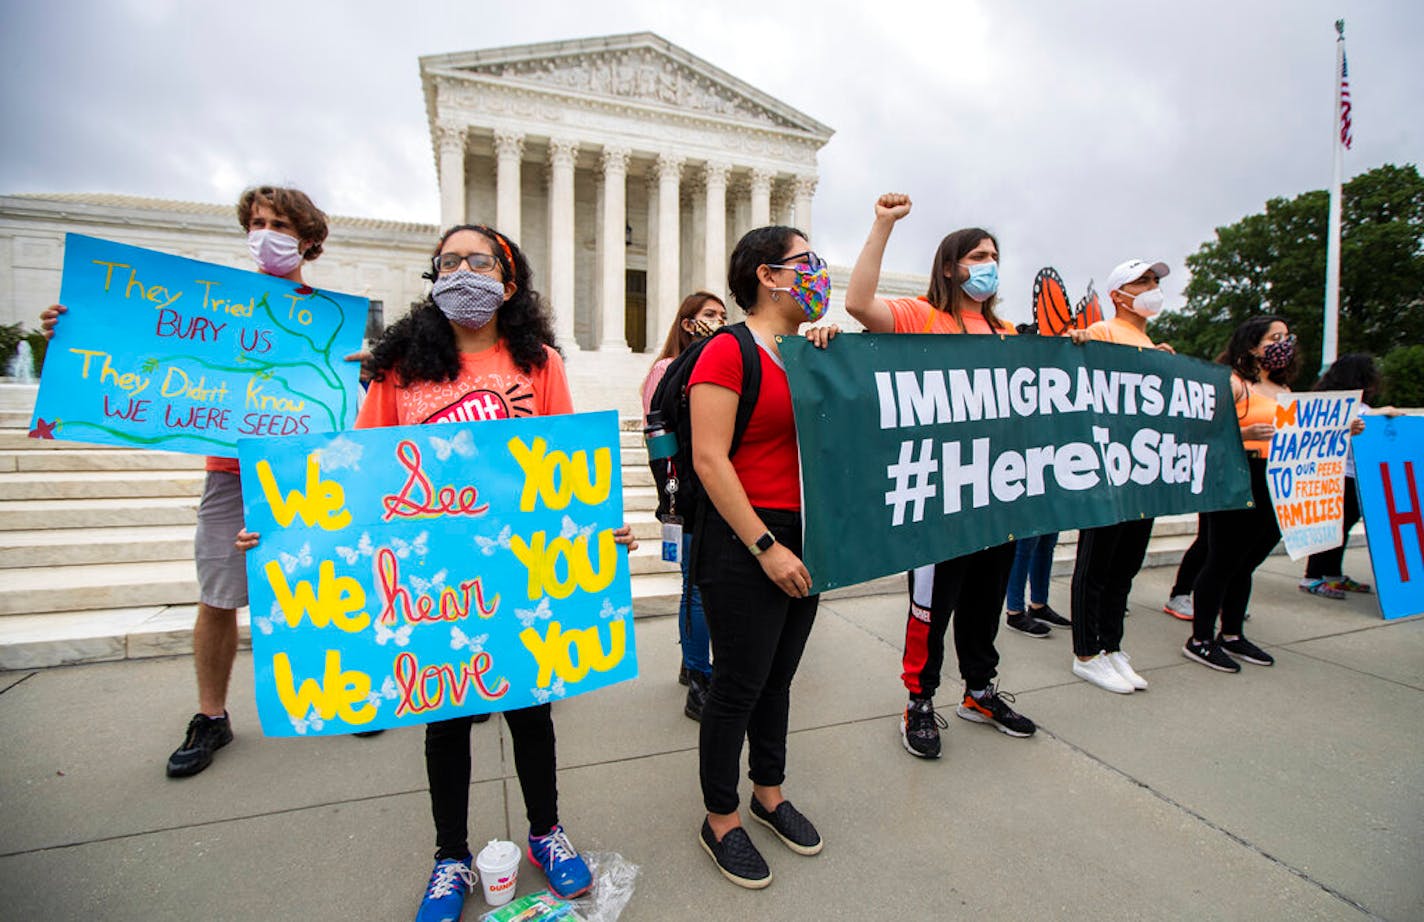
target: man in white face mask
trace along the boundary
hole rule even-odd
[[[1136,258],[1120,264],[1109,274],[1106,285],[1106,295],[1116,311],[1113,317],[1094,324],[1082,331],[1069,331],[1073,341],[1079,343],[1092,340],[1157,349],[1168,352],[1175,352],[1169,344],[1153,342],[1146,332],[1147,321],[1161,310],[1164,299],[1158,283],[1169,273],[1169,267],[1162,261],[1150,263]]]

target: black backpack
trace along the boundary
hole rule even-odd
[[[658,491],[657,515],[660,520],[669,515],[681,515],[686,530],[696,524],[704,494],[692,462],[692,436],[687,390],[688,381],[703,349],[718,335],[734,335],[739,343],[742,360],[742,387],[728,456],[735,455],[758,398],[761,379],[761,361],[755,338],[744,322],[722,326],[712,337],[695,341],[671,362],[651,398],[648,420],[652,425],[659,417],[664,431],[676,434],[677,448],[670,457],[648,460]]]

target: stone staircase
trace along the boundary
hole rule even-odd
[[[34,387],[0,383],[0,670],[189,653],[198,588],[191,547],[204,476],[201,457],[27,438]],[[637,418],[624,418],[620,431],[626,518],[642,544],[630,557],[635,618],[676,612],[682,587],[679,571],[659,558],[660,527],[654,516],[656,497]],[[1145,566],[1175,566],[1195,534],[1195,515],[1158,519]],[[903,577],[892,576],[829,593],[829,599],[905,591]],[[1064,532],[1055,554],[1054,575],[1071,573],[1076,533]],[[239,612],[243,646],[249,642],[247,611]]]

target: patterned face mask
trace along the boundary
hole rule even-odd
[[[1263,368],[1270,371],[1274,371],[1286,368],[1294,358],[1296,346],[1296,337],[1292,334],[1267,346],[1263,351],[1260,363]]]
[[[771,269],[792,269],[797,281],[791,286],[771,289],[775,291],[787,291],[801,307],[809,323],[815,323],[825,315],[829,307],[830,279],[828,266],[814,253],[806,253],[806,263],[770,264]]]
[[[492,277],[475,272],[458,271],[439,276],[433,286],[432,297],[436,305],[449,320],[471,329],[479,329],[489,322],[504,301],[504,286]]]
[[[696,339],[708,338],[717,332],[724,324],[722,321],[709,319],[700,317],[696,317],[691,319],[691,335]]]

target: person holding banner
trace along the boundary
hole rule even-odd
[[[1075,659],[1072,664],[1073,675],[1108,691],[1124,694],[1147,689],[1149,683],[1131,667],[1129,655],[1121,649],[1126,608],[1132,584],[1143,563],[1155,520],[1142,518],[1079,531],[1072,582],[1072,616]],[[1173,352],[1171,345],[1154,343],[1146,331],[1147,321],[1161,310],[1163,298],[1158,282],[1170,272],[1166,263],[1133,259],[1117,265],[1107,277],[1106,292],[1115,309],[1115,316],[1080,330],[1069,331],[1074,343],[1094,341]]]
[[[999,658],[995,643],[1014,554],[1012,541],[912,571],[908,575],[910,599],[901,678],[910,696],[901,720],[902,745],[914,756],[932,759],[941,756],[940,728],[948,725],[934,710],[933,697],[940,681],[945,634],[953,616],[955,650],[965,689],[955,713],[963,719],[990,725],[1014,737],[1029,737],[1036,731],[1034,722],[1010,708],[1011,695],[999,693],[994,684]],[[844,303],[849,313],[872,333],[922,333],[1016,335],[1016,328],[996,315],[998,246],[994,237],[981,228],[962,228],[944,237],[934,255],[927,294],[919,298],[881,299],[876,294],[884,252],[895,223],[909,214],[912,203],[906,194],[890,193],[877,198],[873,226],[851,273]]]
[[[226,706],[228,687],[238,645],[237,609],[249,604],[244,557],[232,542],[243,526],[243,503],[237,458],[207,457],[204,489],[198,508],[194,550],[200,598],[192,634],[199,709],[190,720],[182,744],[168,757],[166,775],[173,778],[193,776],[210,766],[215,753],[234,739]],[[327,217],[302,190],[264,185],[245,189],[236,206],[238,222],[248,236],[248,249],[258,272],[304,285],[303,266],[321,256],[328,233]],[[65,307],[56,303],[41,313],[42,331],[50,339]],[[364,352],[346,356],[348,362],[365,359]]]
[[[743,742],[747,743],[752,791],[750,814],[797,854],[815,855],[823,848],[820,833],[783,795],[790,688],[815,619],[819,596],[809,594],[812,578],[801,561],[802,535],[799,455],[789,387],[777,339],[795,334],[802,323],[819,321],[829,304],[829,271],[800,231],[781,225],[750,230],[735,246],[729,260],[728,289],[747,314],[745,324],[757,342],[762,375],[755,403],[735,453],[730,454],[743,384],[743,355],[739,337],[715,336],[703,350],[688,380],[693,464],[705,493],[694,540],[694,575],[702,595],[713,650],[712,681],[702,715],[699,744],[701,790],[707,815],[698,835],[703,848],[728,880],[750,890],[765,887],[773,880],[768,865],[744,829],[739,812],[738,778]],[[808,329],[807,338],[822,349],[839,330],[833,326]]]
[[[430,295],[389,328],[373,350],[371,387],[358,415],[357,428],[548,415],[573,412],[572,401],[549,312],[531,285],[531,269],[522,251],[506,237],[485,225],[459,225],[444,232],[424,277],[434,282]],[[468,716],[426,724],[425,758],[436,837],[435,863],[416,922],[457,919],[475,882],[468,842],[468,806],[471,777],[471,730],[474,718]],[[529,826],[527,857],[546,874],[551,890],[564,899],[579,896],[593,885],[590,871],[558,820],[555,735],[550,704],[505,712]],[[637,547],[626,525],[614,532],[617,543]],[[238,545],[245,549],[255,546],[258,535],[243,531]]]
[[[688,687],[684,707],[685,716],[700,721],[711,679],[710,645],[700,591],[689,579],[692,533],[684,533],[680,565],[683,579],[679,613],[679,638],[682,654],[679,682]],[[646,375],[641,389],[644,417],[648,415],[653,395],[672,361],[694,341],[711,335],[727,322],[726,306],[714,293],[698,291],[684,298],[661,351]]]

